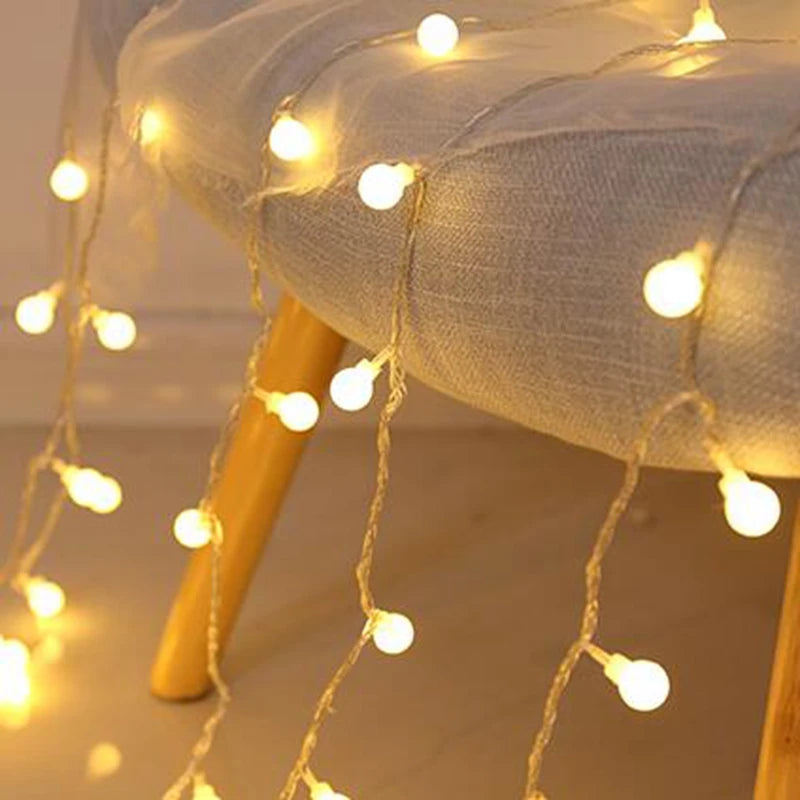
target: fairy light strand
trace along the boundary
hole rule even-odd
[[[318,700],[310,725],[304,737],[299,755],[279,796],[279,800],[292,800],[299,784],[308,769],[317,744],[320,731],[332,709],[338,688],[355,666],[367,643],[371,640],[379,619],[370,581],[380,521],[388,488],[390,472],[389,463],[391,448],[391,424],[407,393],[406,376],[402,352],[402,339],[408,315],[408,284],[410,272],[415,259],[417,239],[427,191],[427,181],[423,175],[415,184],[411,209],[408,220],[401,262],[394,281],[389,352],[389,394],[379,417],[377,437],[378,462],[375,491],[369,508],[367,524],[356,572],[361,609],[366,617],[366,623],[360,635]]]

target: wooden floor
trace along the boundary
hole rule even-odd
[[[380,604],[409,613],[418,625],[418,643],[410,653],[394,660],[370,651],[342,692],[335,717],[325,730],[314,768],[354,800],[520,800],[527,752],[552,670],[577,623],[584,556],[621,471],[615,462],[525,432],[450,432],[399,433],[391,494],[379,549],[375,583]],[[608,563],[601,641],[606,648],[658,659],[670,669],[675,693],[665,710],[647,717],[625,709],[598,671],[588,663],[581,666],[545,769],[550,800],[750,800],[789,535],[788,519],[769,539],[748,542],[729,533],[722,520],[712,477],[650,471]],[[147,695],[147,672],[184,556],[168,533],[173,513],[196,500],[214,431],[100,431],[86,437],[93,464],[119,477],[127,493],[122,511],[107,520],[71,509],[43,566],[69,592],[69,612],[56,629],[67,649],[60,664],[39,669],[34,717],[24,731],[0,731],[2,797],[116,800],[157,799],[180,768],[209,705],[164,705]],[[227,664],[236,702],[208,768],[223,800],[273,800],[293,760],[313,701],[361,626],[350,570],[357,556],[375,463],[372,433],[331,432],[314,441],[245,609]],[[7,540],[24,458],[36,439],[33,431],[0,431],[0,536]],[[86,782],[86,753],[100,741],[113,742],[123,754],[122,769],[104,782]],[[14,600],[2,595],[0,634],[15,631],[21,618]],[[796,501],[793,487],[779,483],[787,509]]]

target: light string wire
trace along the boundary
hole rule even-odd
[[[243,389],[239,396],[230,409],[218,441],[211,454],[206,488],[199,506],[212,520],[210,601],[207,634],[207,672],[217,695],[215,708],[203,724],[201,734],[192,749],[189,761],[184,770],[163,795],[163,800],[179,800],[185,790],[201,775],[200,769],[212,747],[218,730],[226,716],[232,700],[232,693],[221,672],[220,659],[220,630],[219,623],[222,601],[221,565],[224,543],[224,528],[213,511],[213,498],[219,483],[226,454],[239,423],[244,403],[252,393],[257,381],[259,360],[271,330],[271,319],[264,315],[262,328],[252,347],[246,368]],[[259,314],[266,314],[259,281],[251,286],[251,302]]]
[[[407,393],[406,374],[403,358],[403,337],[409,314],[409,281],[415,258],[418,236],[427,194],[427,178],[422,174],[415,183],[407,224],[402,255],[393,286],[390,342],[388,348],[389,378],[389,393],[379,418],[377,434],[378,463],[375,490],[369,509],[367,524],[356,572],[361,608],[366,618],[366,623],[358,638],[318,700],[310,725],[304,737],[299,755],[279,796],[279,800],[292,800],[301,780],[314,786],[314,779],[309,767],[323,724],[332,711],[338,688],[355,666],[374,632],[378,611],[371,586],[371,576],[381,517],[388,489],[390,473],[391,424]]]
[[[611,504],[599,531],[590,557],[585,568],[586,595],[578,636],[570,646],[556,672],[546,698],[541,726],[536,735],[529,758],[526,790],[523,800],[543,800],[544,794],[538,789],[545,752],[553,736],[561,701],[579,661],[591,646],[599,624],[599,602],[604,558],[613,542],[619,521],[627,509],[638,485],[641,467],[649,445],[661,422],[680,407],[690,404],[696,409],[705,431],[703,444],[710,459],[722,473],[733,467],[733,461],[725,449],[716,425],[717,409],[714,401],[700,390],[697,374],[699,340],[715,268],[733,233],[747,189],[775,160],[796,154],[800,124],[799,120],[749,161],[741,171],[729,196],[722,228],[707,265],[704,299],[695,314],[687,320],[682,339],[678,372],[687,389],[660,403],[647,417],[625,461],[625,472],[622,484]]]
[[[17,591],[22,591],[23,582],[46,548],[55,530],[64,506],[66,492],[63,485],[56,489],[43,521],[31,543],[26,547],[38,483],[42,473],[51,467],[60,445],[64,442],[71,461],[76,463],[80,454],[80,443],[77,428],[74,395],[78,368],[83,352],[85,327],[88,321],[86,312],[91,303],[91,289],[89,279],[90,259],[92,248],[97,238],[106,207],[111,137],[118,107],[117,98],[113,97],[107,105],[102,116],[101,134],[95,202],[87,232],[76,254],[79,220],[78,208],[73,206],[68,211],[64,266],[61,282],[66,316],[67,343],[65,365],[60,387],[56,416],[42,449],[30,459],[21,494],[14,534],[7,558],[0,571],[0,585],[8,583]],[[65,130],[65,140],[68,152],[74,152],[73,129],[68,125]]]

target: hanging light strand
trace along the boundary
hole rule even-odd
[[[540,776],[545,752],[552,738],[561,701],[576,666],[582,655],[593,647],[592,640],[597,630],[603,559],[613,540],[618,522],[629,504],[638,483],[640,470],[650,440],[661,421],[679,407],[690,404],[696,409],[705,431],[703,444],[710,459],[724,476],[739,472],[724,446],[717,428],[717,410],[713,401],[701,391],[697,377],[698,346],[708,298],[707,291],[703,301],[688,319],[684,331],[679,362],[679,373],[687,389],[660,405],[646,420],[626,462],[625,478],[600,529],[592,554],[586,568],[586,596],[579,635],[567,652],[556,673],[547,696],[541,726],[535,737],[529,758],[525,800],[543,796],[539,788]],[[715,268],[733,233],[746,191],[757,177],[774,161],[796,152],[800,126],[800,120],[793,124],[761,153],[745,165],[730,193],[720,235],[709,252],[704,279],[707,288],[711,287]]]
[[[98,175],[94,206],[88,231],[78,248],[78,207],[70,203],[67,212],[67,232],[62,283],[64,287],[65,324],[67,332],[67,346],[64,372],[61,381],[56,417],[42,448],[29,462],[20,498],[14,535],[8,555],[0,573],[0,585],[6,582],[19,587],[19,578],[32,570],[49,542],[57,526],[66,496],[66,491],[62,485],[55,490],[42,523],[32,541],[26,545],[31,524],[32,510],[41,474],[50,468],[57,451],[63,440],[71,462],[77,462],[80,454],[80,445],[75,414],[74,394],[78,368],[81,358],[86,320],[81,308],[90,302],[88,275],[92,248],[96,240],[105,210],[109,172],[110,141],[117,110],[117,98],[112,98],[102,117]],[[68,152],[74,152],[72,127],[65,127],[65,142]],[[72,302],[71,293],[77,294],[77,302]]]
[[[372,638],[381,618],[370,583],[376,543],[390,476],[391,424],[407,393],[406,376],[403,359],[403,335],[408,316],[408,281],[415,258],[418,233],[427,192],[427,181],[422,175],[414,185],[412,205],[408,220],[402,257],[395,278],[392,296],[391,331],[389,348],[389,395],[379,417],[377,439],[378,464],[375,491],[369,508],[367,524],[356,572],[361,607],[366,619],[366,623],[357,640],[323,692],[316,705],[311,723],[304,737],[299,755],[279,796],[279,800],[292,800],[303,777],[309,769],[309,765],[318,742],[319,733],[332,709],[338,688],[356,665],[364,648]]]

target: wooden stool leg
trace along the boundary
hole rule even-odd
[[[250,397],[245,401],[239,425],[232,438],[220,481],[210,503],[223,524],[224,544],[221,566],[222,592],[220,614],[220,642],[223,647],[229,636],[250,581],[310,434],[297,434],[286,430],[275,416],[266,414],[262,401]],[[193,553],[167,622],[151,676],[151,689],[158,698],[184,700],[200,697],[210,689],[207,667],[207,632],[209,608],[211,547]],[[282,301],[259,365],[259,385],[266,390],[288,392],[303,389],[322,401],[341,356],[345,339],[312,315],[295,300],[287,296]]]
[[[800,796],[800,508],[795,525],[793,545],[785,591],[765,724],[754,800],[798,800]]]

